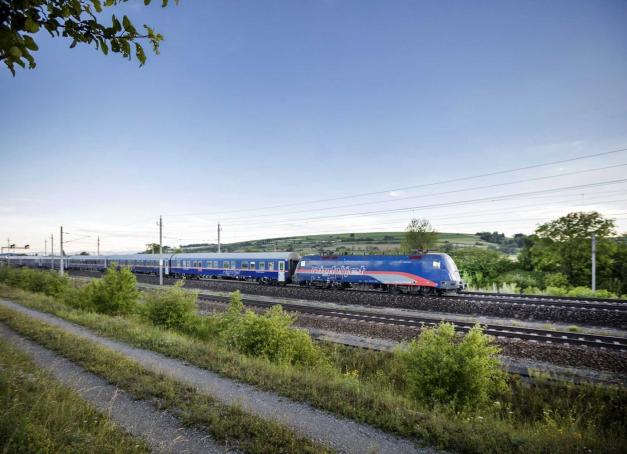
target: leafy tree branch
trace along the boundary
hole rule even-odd
[[[34,36],[44,29],[53,37],[62,37],[71,39],[70,49],[80,43],[92,45],[106,55],[110,52],[117,53],[130,60],[134,54],[141,67],[146,61],[146,55],[140,40],[151,46],[154,53],[158,55],[160,42],[165,38],[151,27],[144,23],[142,32],[139,32],[128,16],[124,15],[121,19],[112,13],[110,25],[105,25],[100,17],[104,9],[125,3],[129,0],[0,0],[0,59],[14,76],[16,66],[32,69],[37,66],[33,53],[39,49]],[[166,7],[170,0],[162,0],[162,7]],[[144,0],[144,5],[149,5],[152,0]]]

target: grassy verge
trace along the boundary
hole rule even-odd
[[[149,447],[139,438],[130,435],[71,390],[58,382],[45,371],[37,367],[28,356],[0,338],[0,430],[0,451],[5,453],[44,452],[64,452],[139,453],[150,452]]]
[[[402,389],[402,380],[391,355],[333,346],[325,346],[331,365],[315,369],[273,364],[263,358],[245,356],[226,349],[210,340],[204,340],[154,327],[135,318],[114,317],[71,309],[51,298],[0,286],[0,294],[36,309],[46,311],[90,328],[102,335],[124,341],[139,347],[153,350],[255,385],[263,389],[273,390],[296,400],[303,400],[323,409],[380,427],[385,430],[424,441],[442,448],[464,452],[581,452],[589,450],[603,452],[624,452],[626,445],[624,412],[626,397],[624,389],[597,387],[527,385],[513,381],[508,392],[495,402],[492,411],[470,414],[454,414],[447,408],[423,408],[408,398]]]
[[[327,452],[326,448],[307,439],[296,436],[293,432],[282,425],[253,416],[234,406],[227,406],[206,395],[196,392],[193,388],[159,374],[148,371],[136,362],[120,354],[77,336],[4,307],[0,307],[0,320],[21,334],[59,353],[128,392],[134,397],[140,399],[152,399],[161,408],[173,411],[185,424],[202,426],[216,439],[245,452],[259,453],[290,452]]]

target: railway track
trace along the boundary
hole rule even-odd
[[[600,348],[623,351],[627,351],[627,338],[620,337],[547,330],[542,329],[490,324],[482,325],[485,333],[493,336],[513,338],[553,344],[559,344]],[[434,326],[443,321],[449,321],[444,318],[435,317],[431,318],[405,315],[401,316],[386,314],[379,314],[366,311],[346,309],[328,308],[281,302],[274,302],[245,296],[241,299],[245,305],[263,308],[267,308],[279,304],[286,310],[301,313],[347,319],[414,327],[420,328],[424,326]],[[228,303],[229,296],[209,295],[199,294],[199,301]],[[473,327],[474,323],[456,321],[452,322],[457,330],[467,332]]]
[[[564,307],[565,308],[602,310],[627,312],[627,302],[617,302],[617,300],[605,299],[591,299],[556,297],[537,295],[496,294],[473,292],[465,292],[451,297],[456,298],[467,299],[473,301],[486,302],[486,301],[509,304]]]
[[[500,294],[477,292],[466,292],[450,295],[435,295],[429,296],[406,294],[391,294],[373,290],[349,289],[345,290],[308,287],[292,284],[283,287],[262,285],[255,282],[218,279],[201,279],[195,280],[189,279],[186,284],[190,287],[210,288],[215,287],[230,287],[234,290],[240,289],[246,292],[264,294],[270,296],[281,296],[282,292],[287,297],[292,298],[299,297],[305,299],[333,301],[339,301],[349,295],[355,296],[364,295],[364,303],[368,303],[367,298],[375,298],[382,302],[402,299],[410,305],[412,301],[419,302],[459,302],[498,304],[505,304],[515,306],[529,306],[571,309],[587,311],[611,311],[627,318],[627,301],[622,302],[618,300],[609,299],[591,298],[556,297],[537,295]],[[72,270],[72,274],[101,275],[101,272],[82,271]],[[143,275],[145,279],[155,279],[155,276]],[[174,279],[167,277],[164,282]],[[138,274],[138,280],[143,276]]]

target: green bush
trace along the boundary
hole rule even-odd
[[[175,285],[165,290],[162,289],[144,294],[145,306],[145,315],[153,324],[164,327],[168,329],[180,330],[184,330],[190,326],[197,314],[197,292],[189,292],[182,289],[184,281],[178,281]]]
[[[549,273],[544,276],[544,283],[545,287],[561,287],[566,288],[569,286],[567,277],[562,273]]]
[[[396,354],[405,369],[404,374],[407,390],[414,399],[429,406],[435,406],[439,404],[450,405],[455,411],[474,410],[486,405],[491,397],[507,389],[505,375],[497,358],[499,350],[477,324],[459,342],[456,338],[454,326],[449,323],[442,322],[437,327],[424,330],[417,341],[413,340],[406,348],[397,350]]]
[[[214,316],[217,320],[216,326],[221,340],[228,345],[247,355],[265,357],[272,362],[290,364],[315,364],[320,358],[320,352],[306,331],[292,328],[294,317],[284,312],[280,305],[273,306],[271,309],[260,315],[250,310],[244,310],[239,291],[231,293],[231,303],[228,311]]]
[[[88,307],[93,307],[96,311],[112,315],[124,315],[136,312],[139,293],[136,287],[137,282],[135,277],[131,271],[125,268],[120,270],[116,270],[115,266],[111,265],[107,270],[103,278],[90,281],[81,291],[79,297],[85,300],[81,303]]]
[[[7,266],[2,266],[0,269],[0,281],[8,285],[30,291],[42,293],[52,296],[58,296],[67,290],[70,286],[69,280],[65,277],[60,276],[56,271],[49,271],[37,270],[26,268],[14,268]]]

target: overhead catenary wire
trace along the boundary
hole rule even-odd
[[[519,180],[472,187],[468,187],[450,190],[431,193],[426,193],[404,197],[399,197],[392,199],[364,202],[353,204],[318,208],[313,211],[328,211],[336,209],[349,208],[361,206],[395,203],[407,200],[413,200],[419,198],[453,194],[466,192],[483,189],[493,189],[493,188],[525,183],[581,174],[591,172],[627,166],[627,162],[621,164],[608,166],[592,169],[588,169],[554,175],[530,178]],[[228,218],[224,220],[225,222],[234,221],[273,217],[282,213],[270,213],[237,218]],[[289,214],[297,214],[310,212],[312,210],[301,210],[295,211],[291,210]]]
[[[337,197],[305,201],[262,207],[251,207],[234,210],[207,212],[200,212],[172,214],[166,214],[170,217],[204,215],[214,215],[230,213],[255,211],[280,208],[297,206],[307,204],[323,203],[328,202],[375,195],[386,194],[396,191],[402,191],[435,185],[452,183],[493,176],[534,169],[543,167],[571,162],[626,152],[627,148],[617,149],[570,158],[508,169],[480,174],[471,176],[449,179],[394,188],[389,188],[385,190],[361,193]]]

